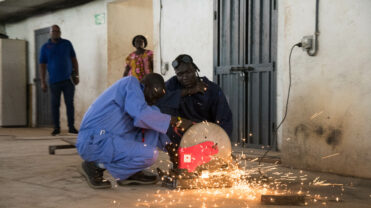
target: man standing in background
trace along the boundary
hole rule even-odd
[[[48,70],[49,78],[49,83],[51,95],[51,103],[54,127],[52,134],[54,136],[60,133],[60,110],[59,112],[61,93],[63,92],[65,102],[67,111],[69,133],[77,134],[78,132],[74,126],[74,99],[75,87],[79,82],[79,77],[78,64],[75,52],[70,41],[61,38],[61,31],[58,25],[54,25],[50,27],[50,40],[42,46],[40,54],[41,83],[41,87],[44,92],[47,92],[46,75],[46,69]]]

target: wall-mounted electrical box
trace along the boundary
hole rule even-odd
[[[313,36],[309,35],[311,36],[304,36],[301,41],[302,46],[301,46],[303,50],[307,51],[313,48]]]

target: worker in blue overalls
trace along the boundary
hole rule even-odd
[[[166,134],[170,124],[179,124],[178,118],[165,114],[161,113],[159,109],[153,105],[157,100],[165,94],[165,88],[164,81],[161,75],[153,73],[145,76],[141,83],[134,77],[130,76],[121,79],[114,84],[99,96],[95,102],[90,106],[83,119],[78,137],[76,146],[79,154],[84,160],[81,166],[81,172],[85,176],[90,187],[95,188],[108,188],[112,186],[109,181],[103,179],[103,171],[106,169],[117,180],[119,185],[124,185],[133,183],[142,184],[152,184],[157,182],[157,176],[143,171],[146,168],[154,164],[158,156],[158,148],[165,151],[165,146],[171,143]],[[183,121],[179,128],[183,129],[187,123]]]

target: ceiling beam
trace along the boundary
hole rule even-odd
[[[0,15],[0,24],[10,23],[14,23],[25,19],[33,16],[40,15],[59,10],[73,7],[81,5],[90,2],[95,1],[93,0],[57,0],[59,1],[53,0],[55,1],[48,1],[44,3],[36,5],[29,5],[29,3],[23,7],[20,5],[15,6],[11,6],[11,2],[7,7],[7,1],[3,2],[0,3],[0,9],[4,10],[5,9],[13,9],[14,11],[6,13],[7,14]]]

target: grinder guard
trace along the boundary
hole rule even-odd
[[[171,188],[199,188],[210,187],[214,188],[223,187],[230,187],[233,185],[234,179],[229,176],[228,171],[236,170],[237,166],[234,162],[231,155],[231,145],[229,137],[224,130],[218,125],[208,122],[203,122],[194,125],[186,131],[181,140],[178,150],[178,159],[179,167],[176,169],[172,169],[168,175],[165,175],[162,185]]]

